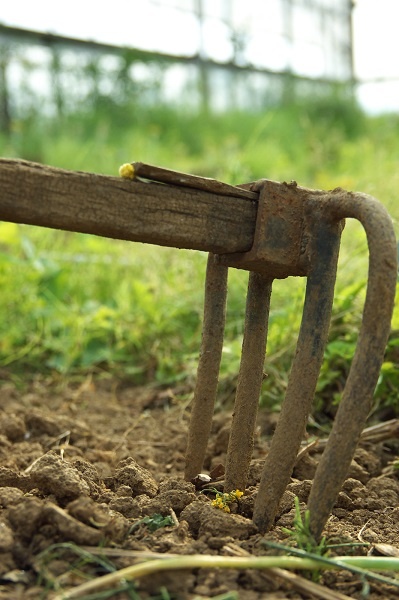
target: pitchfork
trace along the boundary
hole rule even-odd
[[[212,421],[223,341],[228,267],[250,270],[241,362],[226,464],[225,491],[245,488],[253,447],[254,432],[265,358],[269,306],[273,280],[294,276],[307,276],[306,296],[297,347],[280,416],[266,459],[252,518],[262,533],[273,525],[279,502],[290,479],[311,408],[327,338],[333,300],[340,238],[346,217],[360,220],[366,232],[369,249],[369,271],[366,297],[357,346],[339,408],[326,446],[317,469],[308,503],[311,533],[318,540],[343,483],[371,406],[373,394],[378,378],[390,329],[397,275],[397,251],[392,222],[384,207],[371,196],[337,189],[328,192],[303,188],[294,183],[280,183],[264,180],[241,186],[230,186],[217,181],[137,163],[123,165],[121,175],[136,181],[135,185],[113,178],[84,173],[63,171],[28,162],[3,159],[0,163],[0,218],[10,221],[96,234],[121,239],[211,251],[207,265],[203,335],[188,438],[185,478],[190,480],[201,472]],[[143,180],[164,185],[147,185]]]

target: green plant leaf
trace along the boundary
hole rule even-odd
[[[171,516],[164,516],[160,514],[156,513],[146,517],[140,521],[145,524],[150,531],[153,532],[161,528],[169,526],[174,526],[174,522]]]

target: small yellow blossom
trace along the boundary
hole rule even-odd
[[[216,498],[210,503],[215,507],[229,513],[231,512],[230,509],[229,504],[234,502],[240,498],[244,493],[238,489],[228,493],[218,492],[217,491]]]
[[[231,495],[233,495],[238,499],[242,497],[244,493],[244,492],[241,491],[237,489],[233,492],[231,492]]]
[[[135,173],[133,165],[129,163],[125,163],[119,167],[119,175],[124,178],[131,179],[133,180],[135,177]]]

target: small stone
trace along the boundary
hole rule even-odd
[[[191,482],[195,487],[197,490],[201,490],[205,485],[210,484],[212,478],[208,475],[203,473],[199,473],[198,475],[191,480]]]

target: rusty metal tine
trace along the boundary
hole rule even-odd
[[[311,269],[307,279],[306,294],[302,319],[295,355],[291,370],[285,399],[282,405],[279,419],[264,466],[254,511],[253,519],[261,532],[267,531],[272,527],[280,500],[290,480],[299,448],[305,431],[323,358],[324,350],[327,339],[334,293],[339,246],[343,223],[328,223],[320,218],[320,211],[314,211],[309,217],[312,231],[310,252],[311,262]]]
[[[219,264],[215,254],[210,253],[208,256],[205,287],[204,316],[201,348],[197,372],[197,379],[191,413],[186,456],[185,479],[190,480],[200,473],[202,469],[208,440],[211,429],[212,419],[217,389],[223,342],[225,319],[228,267]]]
[[[259,273],[251,272],[249,276],[245,321],[244,335],[232,425],[226,460],[225,491],[230,491],[236,489],[244,490],[247,482],[249,467],[252,456],[255,426],[263,374],[263,369],[265,357],[272,279]]]
[[[361,222],[366,232],[369,249],[369,266],[367,290],[362,322],[355,353],[338,411],[334,421],[331,433],[317,470],[308,503],[310,515],[310,529],[316,540],[320,539],[324,527],[346,476],[362,430],[370,410],[374,391],[379,375],[389,334],[394,301],[397,275],[397,253],[395,236],[391,219],[384,207],[372,197],[359,193],[351,194],[340,189],[320,199],[325,217],[337,220],[347,217],[355,218]]]

